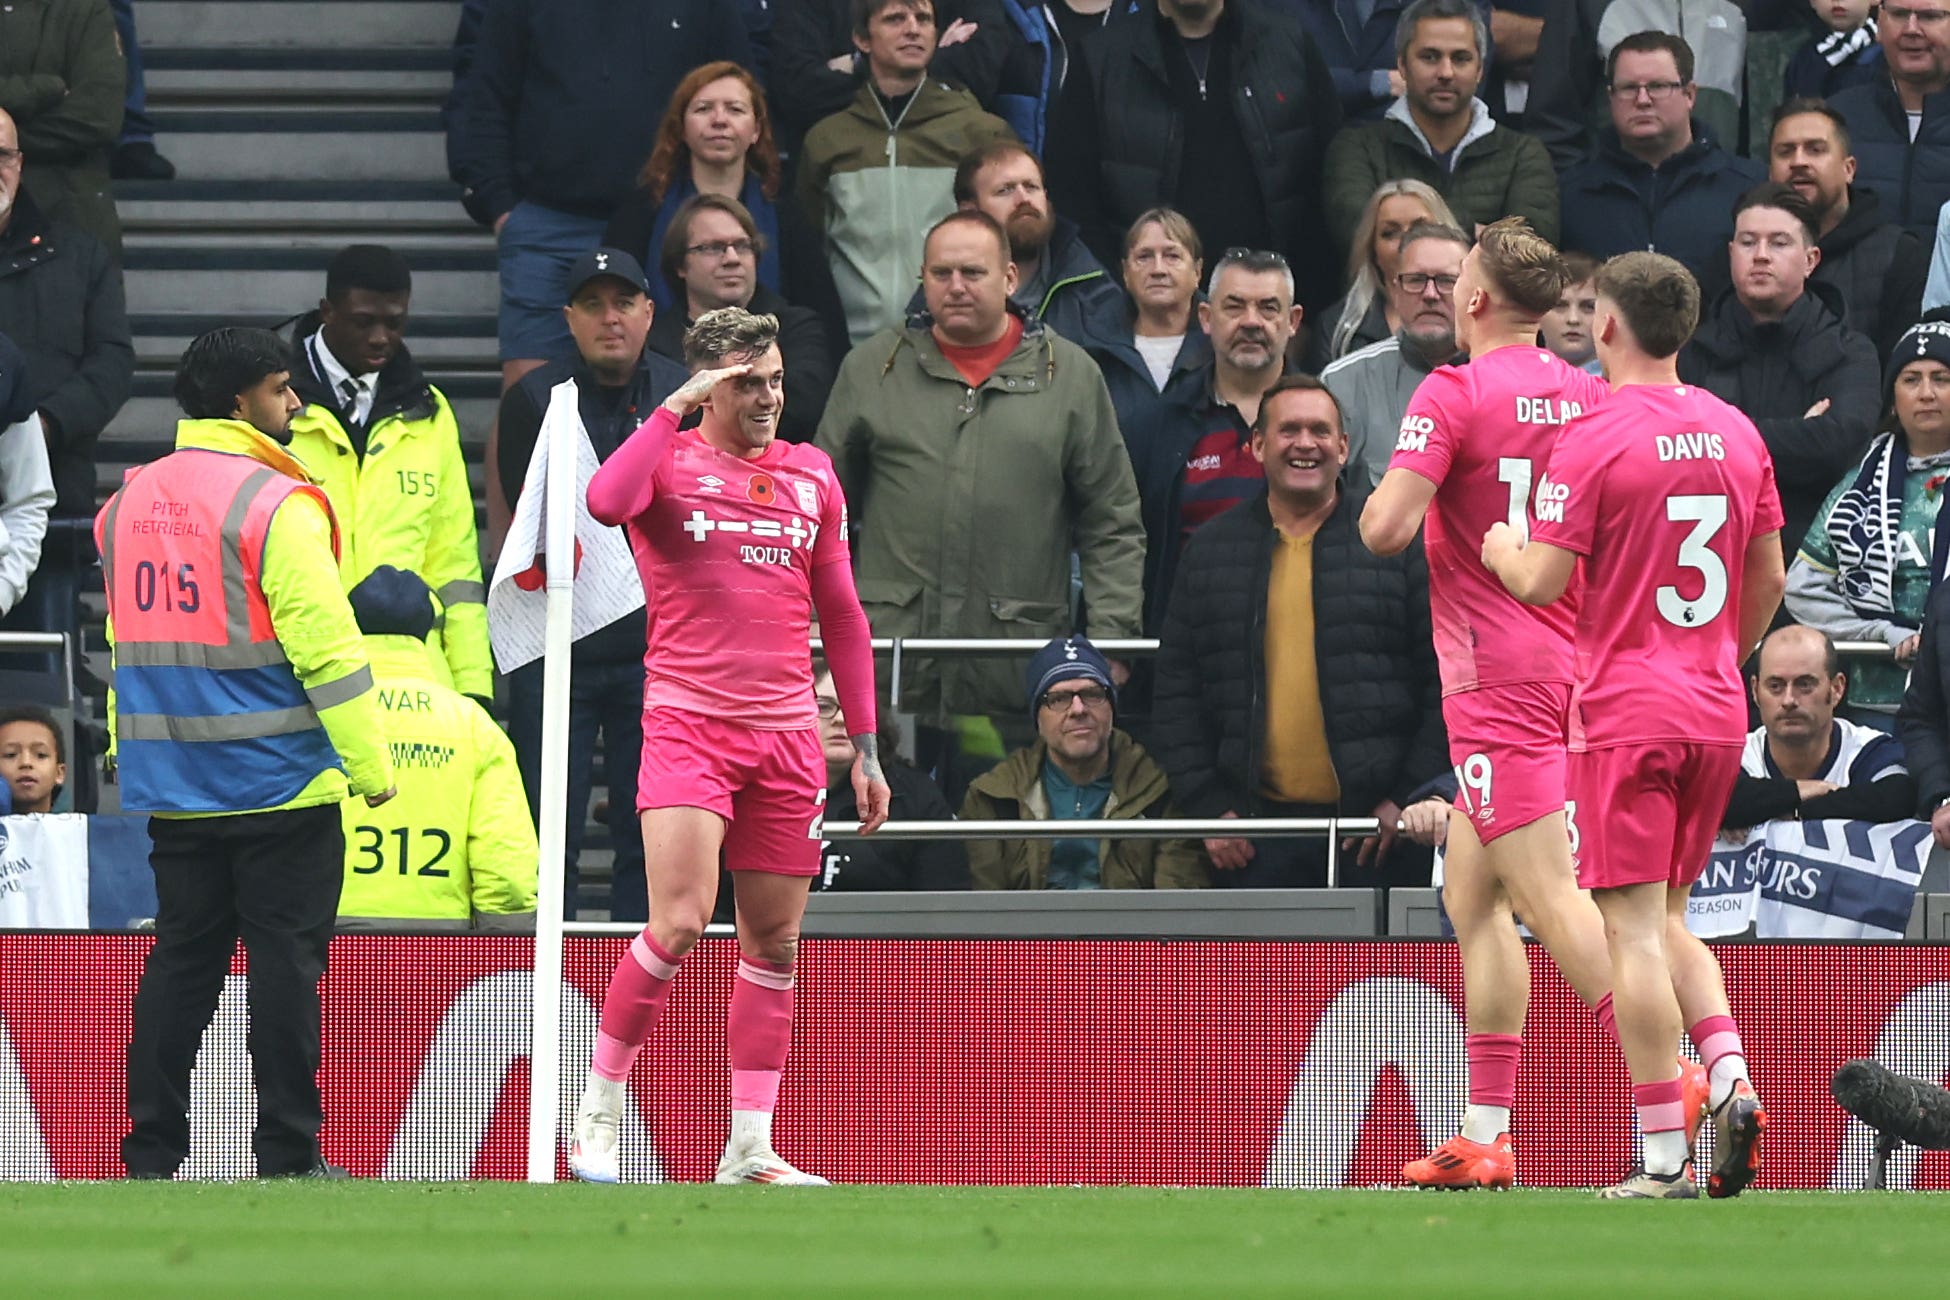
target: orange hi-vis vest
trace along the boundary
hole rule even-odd
[[[332,516],[323,492],[245,455],[183,448],[131,472],[97,517],[95,535],[102,558],[113,634],[117,748],[124,809],[159,813],[223,813],[276,807],[296,797],[320,772],[343,765],[277,638],[259,580],[266,540],[276,509],[294,494],[309,494]],[[340,543],[334,522],[331,546],[336,557]]]

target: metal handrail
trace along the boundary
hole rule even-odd
[[[0,631],[0,653],[9,649],[31,650],[36,649],[59,649],[62,653],[65,691],[67,706],[72,708],[75,697],[75,681],[74,652],[70,637],[67,633]]]
[[[1048,644],[1048,638],[872,637],[869,647],[877,654],[890,655],[888,682],[890,704],[899,709],[907,657],[983,657],[1034,653]],[[1100,651],[1110,657],[1153,655],[1161,646],[1156,638],[1107,638],[1091,642]],[[1894,650],[1882,642],[1836,642],[1837,651],[1843,655],[1862,658],[1893,658]],[[821,639],[813,638],[812,647],[815,652],[824,651]]]
[[[1338,887],[1340,844],[1343,835],[1372,835],[1380,829],[1376,818],[1152,818],[1016,821],[992,820],[921,820],[885,823],[871,838],[894,840],[944,839],[995,840],[1082,838],[1159,840],[1193,838],[1293,838],[1327,835],[1327,888]],[[859,822],[826,822],[822,836],[832,840],[860,840]]]

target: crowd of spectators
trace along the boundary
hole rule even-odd
[[[730,304],[779,317],[788,393],[781,435],[831,453],[851,501],[859,592],[877,635],[1048,639],[1041,657],[910,659],[899,704],[915,721],[895,817],[1376,816],[1382,834],[1350,851],[1344,880],[1424,882],[1448,780],[1420,549],[1375,558],[1352,528],[1421,377],[1458,357],[1452,291],[1478,228],[1513,213],[1566,250],[1577,276],[1543,326],[1542,345],[1589,369],[1596,262],[1630,248],[1669,252],[1700,278],[1708,302],[1681,373],[1754,417],[1771,450],[1786,510],[1793,618],[1837,640],[1886,641],[1894,658],[1846,665],[1846,718],[1888,731],[1928,630],[1937,501],[1950,451],[1950,325],[1917,322],[1950,291],[1950,0],[1687,0],[786,0],[615,7],[590,0],[467,0],[457,37],[446,156],[467,211],[496,238],[501,401],[488,437],[487,550],[494,551],[519,498],[552,386],[571,378],[599,460],[684,379],[681,336],[697,315]],[[127,11],[100,0],[27,0],[0,13],[0,336],[0,578],[0,607],[22,607],[48,519],[94,512],[96,441],[130,392],[132,359],[109,174],[161,179]],[[412,272],[392,249],[356,244],[333,260],[319,303],[292,325],[293,448],[323,481],[343,529],[346,590],[378,571],[413,574],[437,612],[422,639],[442,688],[492,704],[479,538],[453,408],[406,348]],[[1324,863],[1304,841],[988,841],[967,849],[835,846],[822,888],[1087,888],[1319,883]],[[631,791],[640,743],[642,614],[577,643],[569,754],[571,808],[586,808],[600,745],[610,789]],[[542,679],[534,664],[510,675],[501,696],[532,819],[538,800]],[[626,798],[609,805],[617,919],[644,915],[640,835]],[[37,580],[54,595],[8,626],[66,626],[77,573]],[[1089,639],[1161,636],[1155,663],[1099,654]],[[566,887],[575,905],[582,817],[571,816]]]

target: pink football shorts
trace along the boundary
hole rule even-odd
[[[1741,747],[1665,740],[1648,744],[1614,746],[1570,754],[1570,790],[1576,809],[1573,851],[1580,885],[1590,890],[1660,882],[1672,888],[1688,888],[1702,873],[1741,767]]]
[[[637,805],[639,810],[696,806],[726,818],[725,863],[732,870],[752,870],[807,877],[819,874],[827,784],[823,747],[817,729],[762,730],[675,708],[657,707],[645,712]]]
[[[1459,793],[1454,805],[1468,816],[1479,840],[1484,844],[1565,808],[1566,742],[1571,686],[1567,683],[1514,683],[1447,694],[1442,702]]]

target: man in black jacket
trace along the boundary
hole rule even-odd
[[[1878,192],[1853,185],[1859,171],[1845,119],[1832,107],[1819,99],[1795,99],[1783,104],[1776,114],[1769,145],[1770,180],[1791,185],[1812,205],[1818,222],[1820,258],[1812,279],[1835,285],[1842,293],[1849,327],[1873,340],[1884,361],[1902,335],[1917,320],[1929,266],[1930,246],[1899,224],[1888,221]]]
[[[1349,451],[1338,405],[1317,378],[1295,375],[1280,380],[1261,401],[1252,444],[1265,469],[1266,492],[1220,515],[1195,534],[1179,562],[1159,650],[1152,736],[1154,751],[1170,776],[1174,799],[1189,817],[1374,815],[1381,833],[1342,864],[1342,881],[1363,884],[1427,884],[1429,856],[1396,845],[1398,831],[1425,845],[1441,842],[1453,790],[1430,622],[1426,567],[1419,541],[1394,557],[1375,557],[1362,544],[1357,527],[1366,493],[1341,478]],[[1326,841],[1207,839],[1215,885],[1236,887],[1322,885],[1326,879]]]
[[[1932,237],[1938,212],[1950,195],[1950,0],[1893,0],[1880,8],[1877,30],[1889,74],[1836,94],[1831,102],[1847,123],[1859,163],[1858,178],[1864,186],[1879,192],[1887,206],[1887,215],[1927,241]]]
[[[1694,52],[1684,39],[1658,32],[1639,32],[1617,42],[1606,65],[1612,127],[1601,135],[1598,152],[1564,171],[1560,182],[1562,246],[1605,258],[1628,251],[1651,250],[1676,258],[1697,275],[1717,258],[1730,226],[1728,213],[1737,198],[1761,178],[1760,168],[1733,156],[1708,134],[1696,113],[1700,89],[1695,80]]]
[[[549,363],[528,374],[503,395],[500,411],[500,475],[511,514],[522,487],[553,387],[567,379],[576,380],[581,418],[599,461],[607,460],[664,399],[690,378],[687,369],[648,350],[645,340],[654,316],[641,266],[627,252],[600,248],[581,256],[570,270],[566,316],[578,349],[575,358]],[[565,915],[576,915],[579,854],[597,733],[602,732],[609,799],[608,823],[615,854],[611,891],[611,919],[641,921],[647,917],[647,893],[640,825],[634,808],[641,737],[645,615],[640,608],[574,643],[570,715],[568,821],[565,848]],[[510,674],[510,731],[534,815],[539,816],[543,666],[539,659]]]
[[[1834,287],[1809,279],[1818,258],[1813,210],[1793,187],[1768,183],[1747,193],[1736,208],[1734,238],[1729,250],[1734,284],[1714,302],[1678,359],[1681,377],[1734,405],[1754,421],[1770,451],[1785,518],[1783,544],[1799,546],[1826,495],[1862,455],[1882,407],[1881,370],[1872,342],[1844,324],[1841,295]]]
[[[1950,850],[1950,582],[1939,581],[1933,592],[1922,625],[1920,646],[1897,717],[1897,730],[1917,786],[1917,817],[1929,820],[1938,847]],[[1939,578],[1943,573],[1944,545],[1940,541],[1935,559]],[[1939,530],[1938,537],[1950,536],[1950,530]]]
[[[683,363],[682,341],[692,321],[707,311],[736,306],[780,321],[779,345],[785,368],[785,403],[778,436],[789,442],[809,442],[815,433],[836,375],[837,363],[823,322],[814,310],[790,303],[758,279],[758,268],[766,243],[750,212],[738,200],[708,193],[691,197],[674,212],[659,254],[661,274],[684,309],[658,313],[647,336],[649,349],[675,362]]]
[[[131,393],[134,363],[122,278],[105,246],[74,226],[50,222],[22,185],[25,168],[13,119],[0,110],[0,332],[12,338],[26,356],[30,396],[42,418],[58,494],[56,517],[91,518],[96,510],[94,453],[97,440]]]
[[[1086,241],[1105,265],[1117,260],[1126,229],[1141,212],[1165,203],[1189,217],[1208,250],[1242,247],[1278,250],[1298,267],[1301,300],[1322,307],[1337,293],[1339,278],[1323,228],[1320,180],[1325,147],[1340,123],[1341,109],[1329,70],[1314,42],[1294,20],[1260,6],[1213,0],[1141,0],[1133,13],[1107,25],[1074,53],[1052,125],[1047,161],[1058,208],[1080,224]]]

